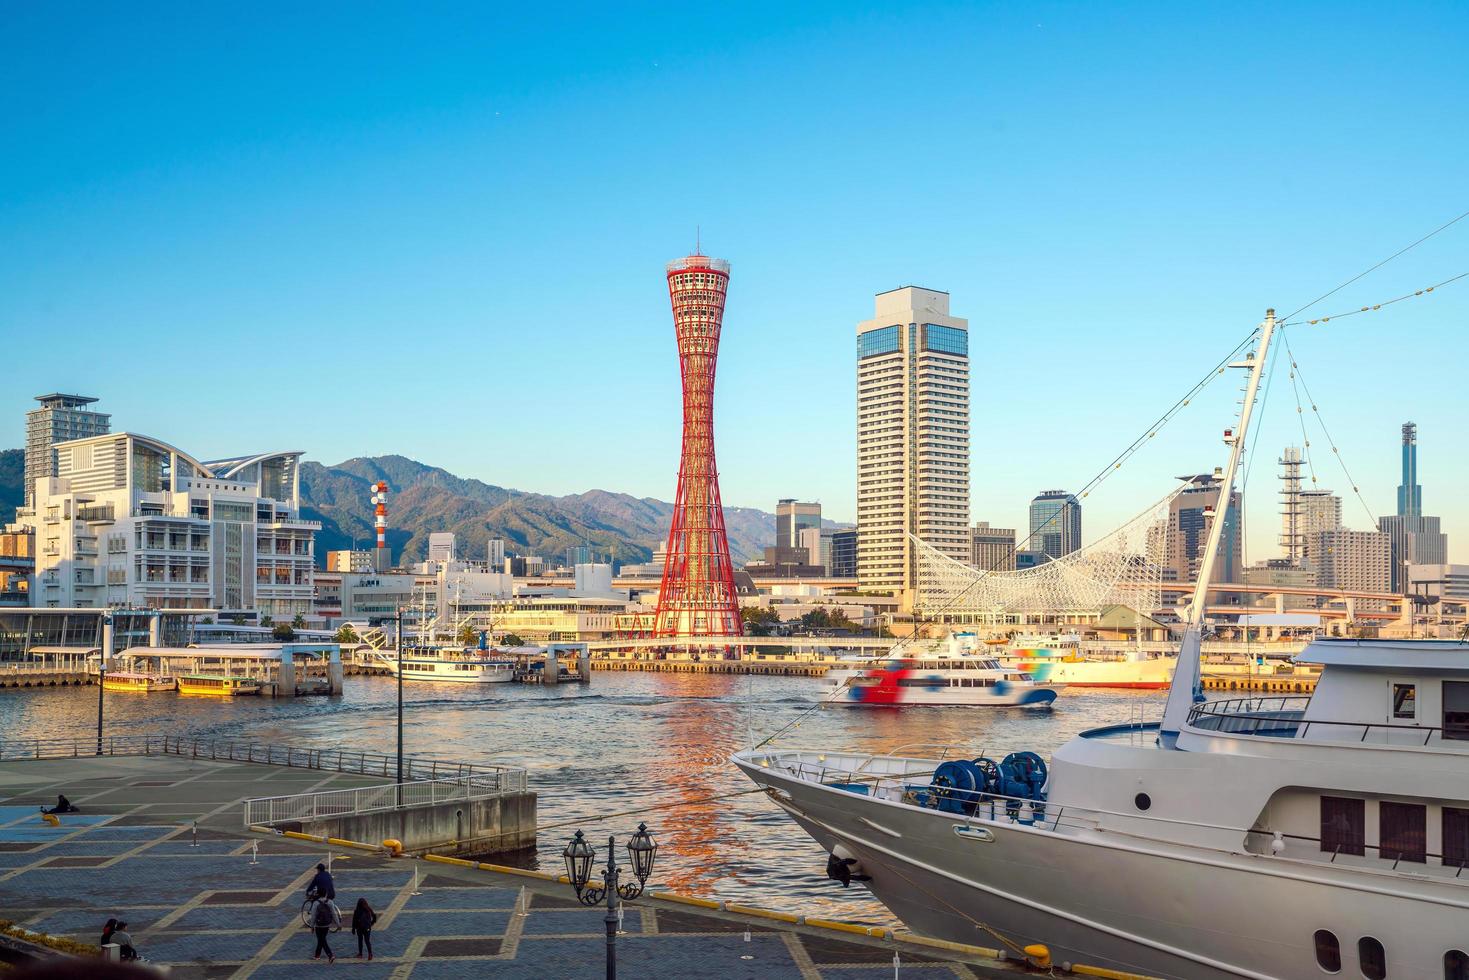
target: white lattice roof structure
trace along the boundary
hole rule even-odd
[[[1097,615],[1107,606],[1123,605],[1148,614],[1160,607],[1166,558],[1165,543],[1170,503],[1183,487],[1179,487],[1110,534],[1070,554],[1034,568],[1012,571],[987,571],[952,559],[913,537],[917,561],[917,615],[951,621],[981,621],[989,617],[1014,616]]]

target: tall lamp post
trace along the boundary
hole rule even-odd
[[[632,871],[637,881],[620,885],[621,868],[615,862],[616,846],[615,837],[609,836],[607,867],[601,872],[602,887],[588,886],[597,851],[584,839],[583,832],[578,830],[563,852],[568,878],[582,904],[591,907],[606,899],[606,979],[616,979],[616,937],[619,921],[618,900],[632,900],[639,896],[652,872],[658,846],[641,822],[626,846]]]
[[[104,698],[105,676],[107,665],[108,643],[104,642],[99,652],[97,727],[96,755],[101,756],[103,751]],[[104,639],[110,635],[110,628],[112,624],[112,617],[110,613],[105,613],[102,622]]]
[[[403,635],[402,608],[400,604],[396,610],[396,631],[395,642],[397,649],[396,693],[397,697],[397,770],[396,781],[398,785],[399,804],[401,805],[402,784],[404,780],[404,741],[403,718]]]

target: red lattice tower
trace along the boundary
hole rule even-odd
[[[713,427],[713,402],[718,346],[729,277],[729,262],[696,254],[668,263],[667,276],[679,352],[683,397],[683,430],[679,477],[654,628],[655,636],[740,636],[742,627],[718,486]]]

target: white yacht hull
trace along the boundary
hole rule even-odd
[[[1072,962],[1161,977],[1206,980],[1240,977],[1304,980],[1321,977],[1312,943],[1313,932],[1329,923],[1341,937],[1344,972],[1355,975],[1357,936],[1373,936],[1388,949],[1389,977],[1441,976],[1444,950],[1465,945],[1469,908],[1462,884],[1441,881],[1403,882],[1400,876],[1365,875],[1350,869],[1156,841],[1123,833],[1060,834],[1009,822],[965,817],[867,797],[806,780],[738,756],[734,761],[828,851],[839,845],[858,859],[871,892],[913,931],[958,942],[996,947],[998,934],[1018,947],[1043,942],[1057,963]],[[967,825],[980,832],[962,838],[954,829]]]

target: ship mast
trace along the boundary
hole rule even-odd
[[[1201,559],[1178,657],[1160,729],[1160,741],[1164,748],[1176,748],[1176,741],[1193,704],[1203,700],[1201,676],[1201,654],[1203,625],[1209,588],[1222,538],[1237,471],[1242,456],[1259,386],[1268,358],[1269,347],[1276,325],[1274,309],[1269,309],[1260,328],[1260,338],[1255,351],[1228,367],[1246,369],[1250,372],[1245,388],[1237,427],[1225,439],[1232,448],[1219,483],[1219,495],[1208,530],[1207,540]]]

